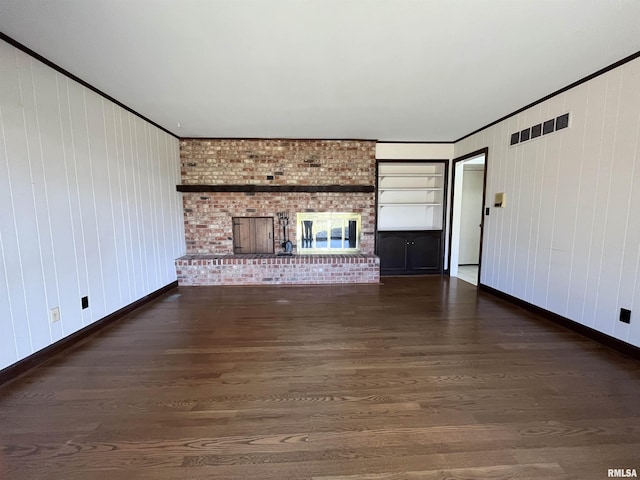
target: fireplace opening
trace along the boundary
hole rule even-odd
[[[279,254],[283,254],[282,250],[290,235],[298,254],[325,254],[360,253],[361,215],[357,213],[325,212],[305,212],[296,214],[296,225],[286,223],[292,228],[282,231],[282,218],[278,220],[280,226],[278,232],[273,229],[277,227],[274,217],[232,217],[233,254],[273,254],[277,248]]]
[[[360,214],[352,213],[318,212],[297,213],[297,253],[356,253],[360,251],[360,238],[361,218]]]

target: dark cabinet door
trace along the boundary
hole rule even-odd
[[[378,232],[377,253],[380,258],[380,264],[381,274],[386,275],[417,274],[440,273],[442,262],[442,231],[398,231],[394,232]]]
[[[434,232],[413,233],[410,239],[408,268],[411,270],[421,270],[425,273],[436,272],[440,272],[441,256],[441,231]]]
[[[378,255],[380,258],[380,265],[381,271],[385,271],[389,273],[403,273],[407,268],[407,238],[405,234],[401,232],[400,233],[384,232],[379,235],[378,244]]]

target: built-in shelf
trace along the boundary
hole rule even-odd
[[[411,161],[378,161],[376,253],[380,256],[381,274],[388,275],[438,273],[442,271],[443,261],[443,242],[444,206],[447,176],[447,161]]]
[[[443,222],[444,176],[445,169],[443,163],[431,162],[380,162],[378,166],[378,230],[402,230],[406,229],[421,230],[441,230]]]
[[[235,192],[256,193],[260,192],[271,193],[286,193],[290,192],[311,193],[319,193],[323,192],[332,193],[370,193],[375,191],[375,185],[246,185],[231,185],[227,184],[213,185],[209,184],[189,185],[176,185],[177,192],[192,192]]]

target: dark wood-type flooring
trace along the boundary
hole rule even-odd
[[[0,389],[0,444],[4,478],[69,480],[252,479],[381,480],[400,479],[606,479],[609,468],[636,468],[640,473],[640,364],[619,354],[491,296],[462,281],[435,276],[419,278],[385,278],[383,285],[296,287],[193,287],[176,289],[107,328],[83,344]]]

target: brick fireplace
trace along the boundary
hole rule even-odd
[[[201,139],[183,139],[180,146],[183,201],[187,255],[176,261],[179,282],[184,285],[204,284],[353,283],[377,283],[379,279],[379,260],[374,254],[375,217],[375,141]],[[361,221],[359,252],[346,255],[300,255],[296,232],[296,214],[307,212],[346,212],[359,214]],[[234,255],[233,218],[246,217],[273,218],[273,252],[281,251],[282,233],[277,216],[278,212],[285,212],[289,217],[288,239],[293,243],[293,257],[278,257],[266,255]]]

